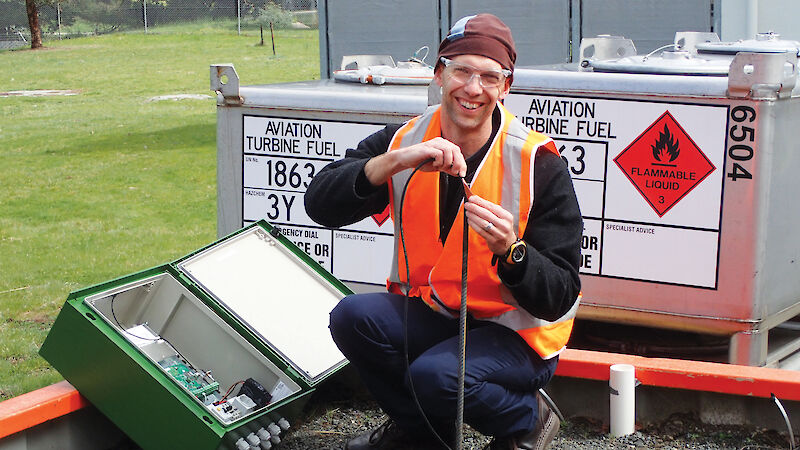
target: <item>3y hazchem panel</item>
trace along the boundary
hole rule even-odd
[[[505,103],[527,126],[553,137],[570,170],[584,220],[581,273],[699,287],[714,288],[717,282],[718,258],[728,110],[726,106],[542,95],[510,94]]]
[[[390,258],[376,256],[392,254],[393,226],[388,210],[351,225],[335,230],[321,227],[306,215],[303,203],[303,195],[313,176],[329,163],[342,158],[348,148],[355,148],[360,140],[384,126],[376,124],[335,121],[290,119],[275,117],[244,115],[242,147],[243,157],[243,226],[263,218],[281,227],[282,233],[338,278],[344,281],[383,285],[390,267]],[[357,266],[351,263],[355,260],[361,261]]]

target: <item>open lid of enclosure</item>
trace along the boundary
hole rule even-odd
[[[297,371],[311,386],[347,362],[332,340],[328,327],[330,310],[348,293],[344,287],[336,285],[332,276],[282,236],[268,232],[264,227],[277,231],[265,222],[260,222],[239,233],[215,244],[179,262],[176,267],[187,276]]]

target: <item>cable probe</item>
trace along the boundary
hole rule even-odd
[[[459,364],[457,404],[455,431],[455,439],[456,450],[463,450],[463,419],[464,397],[465,366],[466,328],[467,310],[466,306],[467,282],[467,259],[468,235],[469,229],[465,210],[463,216],[462,267],[461,301],[459,319]],[[409,298],[408,293],[409,289],[404,289],[405,294],[403,327],[404,343],[404,353],[406,373],[412,398],[426,425],[438,441],[447,449],[451,450],[451,448],[434,429],[420,404],[414,388],[413,381],[409,372],[408,341],[408,308]],[[428,163],[433,162],[433,158],[429,158],[418,165],[412,172],[403,188],[401,195],[399,217],[398,217],[400,237],[404,257],[406,272],[406,280],[410,285],[410,271],[403,227],[403,214],[405,197],[408,186],[415,173]],[[472,194],[464,178],[460,178],[464,189],[464,203]]]
[[[459,362],[457,407],[455,443],[457,450],[461,450],[463,446],[463,422],[465,371],[466,329],[467,309],[467,268],[468,246],[468,234],[469,230],[466,213],[465,206],[472,193],[463,177],[461,179],[464,189],[463,233],[462,240],[462,263],[461,286],[461,298],[459,320]]]
[[[467,310],[466,306],[467,290],[467,272],[468,224],[465,210],[463,215],[462,266],[462,282],[459,331],[459,367],[457,408],[455,437],[456,441],[456,450],[463,450],[463,418],[464,396],[465,367],[466,327]],[[404,351],[406,371],[408,378],[410,390],[416,406],[428,428],[440,443],[448,450],[452,450],[438,434],[429,421],[417,398],[409,371],[408,348],[408,289],[405,289],[404,320]],[[406,182],[401,195],[399,216],[398,218],[400,235],[406,270],[406,280],[410,284],[410,272],[402,224],[403,208],[407,187],[415,173],[425,165],[434,161],[434,158],[429,158],[421,163],[414,169]],[[565,417],[543,388],[539,388],[538,392],[547,405],[554,411],[560,420],[564,421]],[[473,194],[464,177],[460,177],[464,190],[464,204]],[[499,132],[509,137],[525,141],[527,137],[515,135],[501,130]]]

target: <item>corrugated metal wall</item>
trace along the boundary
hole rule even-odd
[[[427,45],[432,51],[426,62],[433,63],[440,38],[439,24],[440,16],[440,0],[326,0],[318,2],[319,14],[321,72],[322,78],[329,77],[333,70],[339,69],[343,55],[368,54],[389,54],[397,61],[408,60],[418,48]]]
[[[493,13],[506,22],[512,30],[517,44],[519,65],[532,65],[570,62],[573,49],[577,53],[581,38],[605,34],[621,35],[633,39],[640,53],[645,53],[672,42],[675,31],[717,31],[719,20],[713,16],[722,0],[537,0],[501,0],[490,2],[482,0],[319,0],[321,76],[327,77],[340,66],[342,56],[356,54],[390,54],[397,60],[407,60],[419,46],[428,45],[432,51],[426,62],[432,63],[439,42],[458,18],[481,12]]]
[[[582,37],[594,37],[601,34],[619,35],[633,40],[637,49],[637,53],[646,54],[664,45],[672,44],[675,31],[712,31],[712,19],[711,2],[698,0],[582,0],[581,5],[581,29]]]
[[[517,66],[569,61],[570,35],[571,26],[570,2],[561,0],[506,0],[494,2],[487,2],[483,0],[450,0],[450,22],[442,28],[445,36],[451,24],[462,17],[483,12],[491,13],[499,17],[511,28],[518,54]]]

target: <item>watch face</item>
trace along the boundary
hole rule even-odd
[[[519,263],[523,261],[525,257],[526,253],[526,247],[524,243],[519,243],[522,245],[517,245],[513,248],[511,253],[510,258],[514,263]]]

